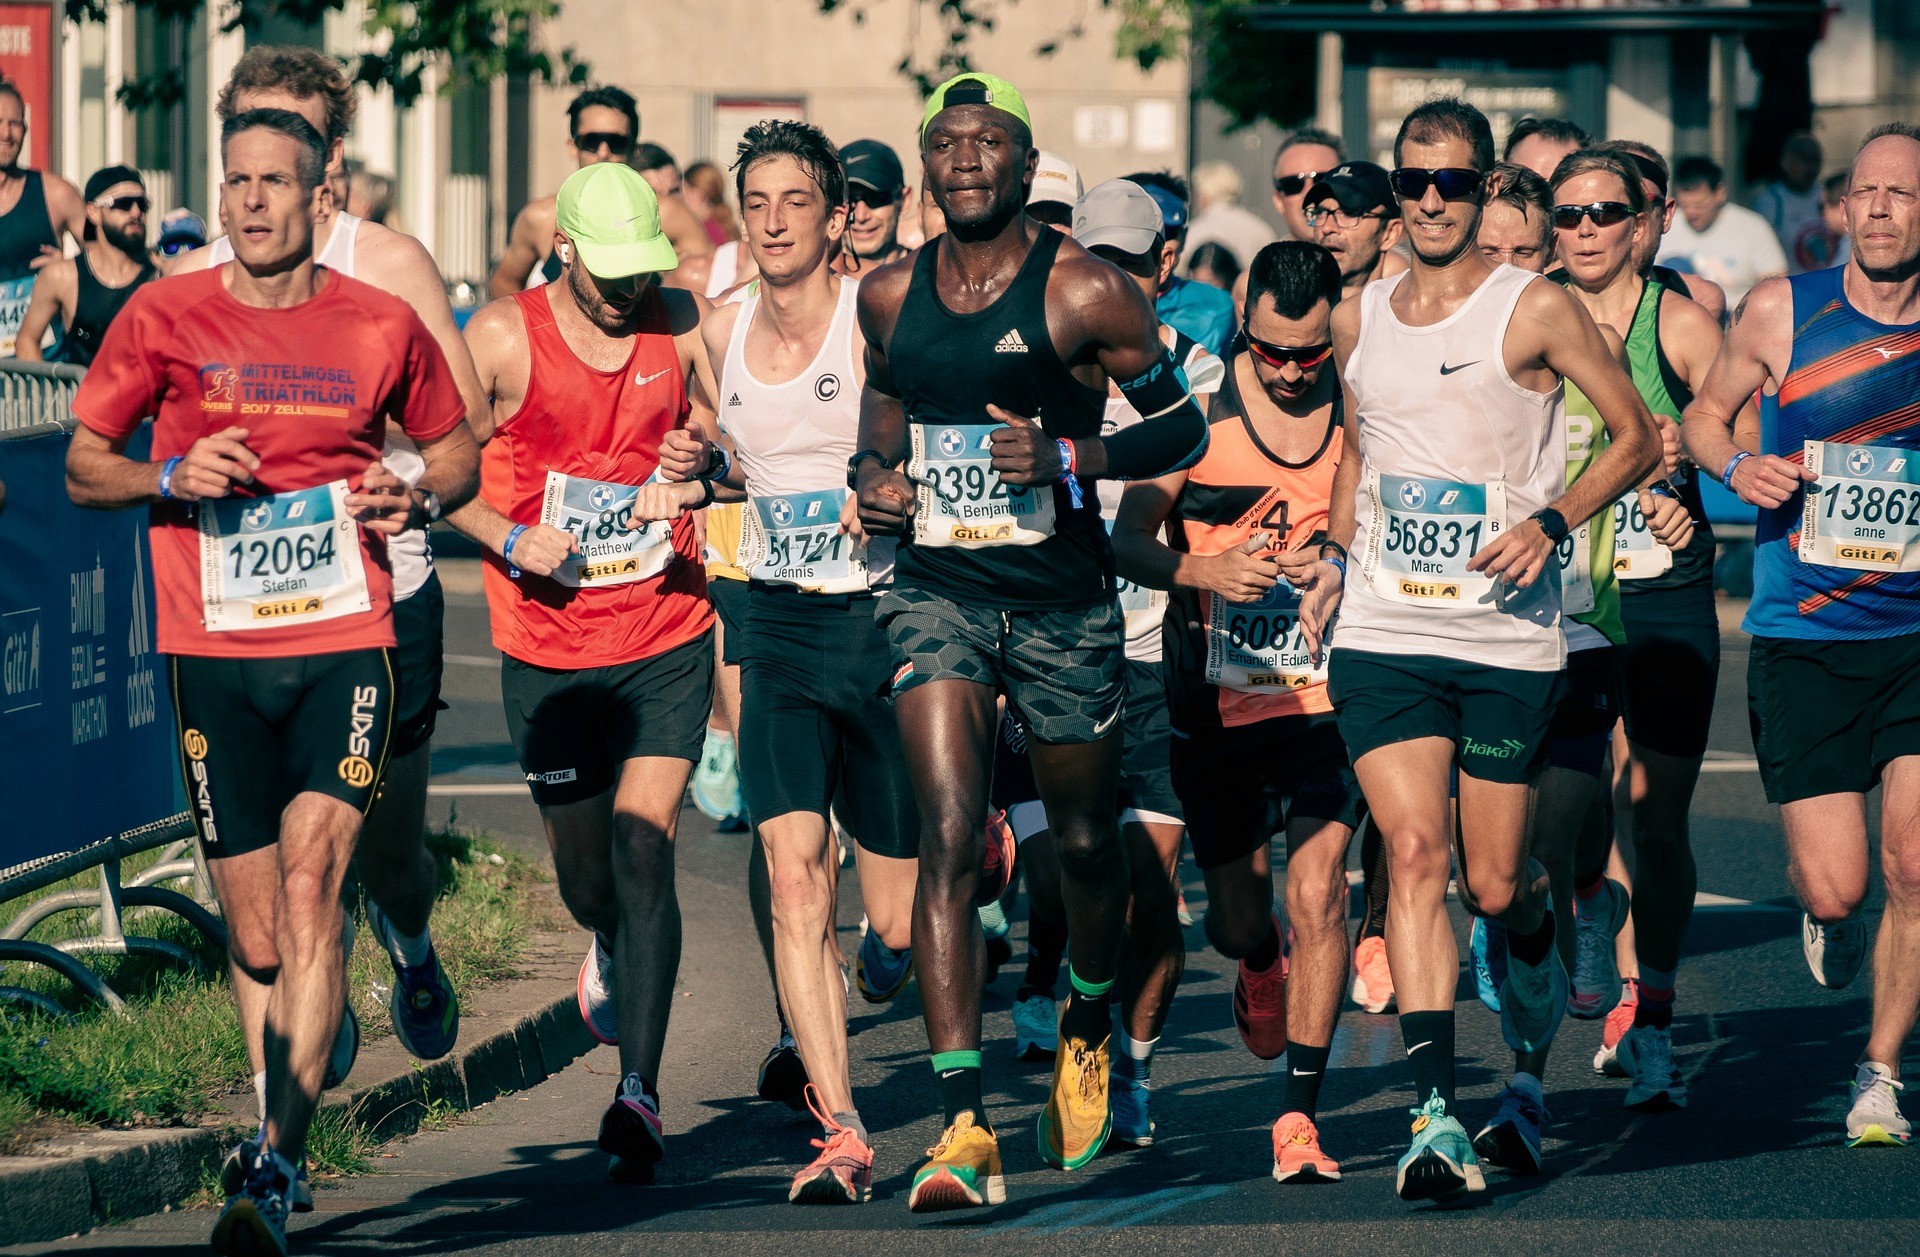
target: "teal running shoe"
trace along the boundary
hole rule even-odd
[[[1444,1200],[1464,1193],[1485,1191],[1485,1179],[1472,1144],[1460,1122],[1447,1113],[1445,1102],[1435,1090],[1423,1106],[1410,1110],[1414,1117],[1411,1147],[1398,1163],[1396,1191],[1405,1201]]]
[[[696,808],[710,819],[724,824],[744,814],[744,805],[739,781],[737,751],[732,735],[709,728],[706,735],[702,758],[691,779],[691,795]]]
[[[912,976],[912,947],[896,953],[885,947],[876,932],[870,929],[862,939],[858,954],[855,982],[866,1003],[877,1004],[889,1002],[903,990]]]
[[[1506,980],[1508,959],[1505,923],[1475,916],[1470,933],[1470,956],[1479,1000],[1492,1012],[1499,1013],[1501,1008],[1500,991]]]
[[[1540,1051],[1551,1043],[1568,1006],[1570,991],[1570,979],[1557,947],[1550,940],[1545,958],[1538,964],[1526,964],[1508,948],[1506,976],[1500,987],[1499,1004],[1503,1037],[1507,1045],[1518,1054]],[[1546,920],[1552,923],[1552,914],[1549,908]]]
[[[1150,1082],[1138,1076],[1138,1064],[1123,1052],[1113,1056],[1110,1067],[1110,1105],[1112,1126],[1109,1138],[1110,1142],[1136,1148],[1150,1147],[1153,1143],[1155,1126],[1149,1114]]]

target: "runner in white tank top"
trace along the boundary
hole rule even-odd
[[[1335,308],[1331,331],[1347,399],[1348,442],[1362,457],[1341,462],[1335,481],[1326,549],[1283,566],[1306,589],[1301,616],[1316,647],[1336,607],[1328,681],[1340,728],[1389,855],[1392,883],[1386,942],[1417,1101],[1411,1148],[1399,1161],[1397,1191],[1411,1201],[1485,1189],[1480,1155],[1521,1172],[1537,1171],[1545,1112],[1537,1075],[1519,1073],[1474,1141],[1455,1116],[1453,999],[1459,962],[1446,902],[1453,849],[1453,782],[1457,772],[1461,897],[1471,911],[1507,925],[1508,968],[1496,992],[1506,1041],[1517,1054],[1542,1053],[1558,1028],[1569,993],[1543,868],[1525,856],[1532,786],[1542,766],[1565,654],[1555,545],[1655,469],[1659,447],[1650,414],[1583,308],[1560,286],[1483,258],[1476,238],[1494,146],[1487,119],[1469,104],[1441,98],[1410,112],[1396,140],[1393,192],[1414,253],[1412,269]],[[1561,378],[1571,379],[1594,404],[1612,442],[1567,490]]]

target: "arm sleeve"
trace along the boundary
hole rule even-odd
[[[1122,394],[1143,420],[1102,439],[1107,455],[1106,478],[1123,480],[1149,479],[1191,467],[1206,451],[1209,431],[1205,416],[1195,399],[1186,376],[1169,351],[1163,350],[1160,361],[1134,380],[1117,382]]]
[[[102,437],[113,441],[130,435],[146,417],[156,415],[164,388],[164,365],[152,351],[150,329],[153,318],[151,301],[142,301],[148,290],[137,292],[120,315],[110,323],[98,353],[81,382],[72,405],[74,419]]]
[[[430,442],[446,435],[466,417],[466,408],[443,352],[417,315],[409,308],[406,312],[404,375],[399,382],[393,404],[395,416],[406,435],[416,443]]]

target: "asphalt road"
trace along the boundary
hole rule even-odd
[[[1643,1116],[1621,1108],[1624,1083],[1591,1073],[1598,1023],[1566,1022],[1547,1078],[1552,1116],[1545,1175],[1527,1180],[1490,1173],[1490,1190],[1467,1207],[1406,1206],[1392,1194],[1393,1164],[1405,1147],[1411,1090],[1394,1021],[1349,1009],[1341,1022],[1321,1116],[1322,1142],[1348,1173],[1340,1185],[1285,1189],[1270,1181],[1268,1127],[1278,1113],[1281,1070],[1250,1058],[1231,1027],[1231,967],[1190,930],[1188,970],[1155,1066],[1156,1146],[1103,1159],[1070,1176],[1041,1167],[1032,1130],[1048,1081],[1047,1067],[1013,1062],[1008,1006],[1019,975],[1007,970],[986,996],[987,1092],[1009,1170],[1009,1203],[977,1214],[912,1217],[903,1205],[912,1166],[940,1132],[917,994],[850,1010],[856,1094],[878,1149],[876,1198],[864,1207],[805,1210],[784,1203],[788,1176],[811,1154],[809,1121],[751,1097],[757,1064],[775,1034],[771,995],[746,912],[744,835],[719,835],[690,808],[684,822],[679,880],[687,937],[662,1088],[670,1141],[658,1184],[643,1189],[609,1184],[591,1138],[618,1076],[613,1051],[603,1048],[543,1085],[390,1148],[377,1172],[319,1190],[317,1211],[295,1223],[295,1252],[569,1254],[656,1243],[682,1251],[788,1254],[802,1243],[901,1252],[1025,1249],[1114,1252],[1173,1246],[1222,1254],[1422,1244],[1455,1250],[1890,1250],[1920,1238],[1915,1150],[1845,1150],[1839,1139],[1851,1066],[1865,1033],[1867,986],[1831,993],[1814,985],[1802,961],[1777,826],[1752,771],[1744,717],[1745,641],[1728,633],[1712,758],[1693,811],[1703,899],[1690,933],[1675,1026],[1681,1066],[1693,1082],[1690,1108]],[[537,816],[519,789],[498,706],[498,673],[479,596],[449,592],[449,703],[436,746],[434,810],[538,852]],[[1470,978],[1461,983],[1461,1102],[1470,1129],[1487,1115],[1507,1065],[1496,1021],[1472,1000]],[[192,1252],[202,1249],[213,1213],[187,1210],[24,1251]],[[850,954],[860,911],[851,876],[840,916]],[[1205,900],[1189,863],[1186,892],[1197,913]]]

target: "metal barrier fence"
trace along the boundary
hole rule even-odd
[[[76,366],[0,361],[0,476],[7,484],[7,508],[0,516],[0,737],[7,744],[16,791],[7,828],[0,831],[0,906],[76,875],[98,870],[98,885],[41,897],[0,927],[0,963],[33,963],[53,969],[94,1000],[114,1010],[124,1001],[78,957],[141,954],[192,964],[194,953],[170,941],[126,932],[126,915],[135,910],[171,910],[223,948],[225,927],[206,906],[212,899],[174,762],[175,729],[158,683],[145,522],[141,514],[82,511],[66,499],[63,464],[72,429],[71,402],[84,371]],[[23,937],[50,917],[69,910],[95,913],[89,932],[51,945]],[[58,1015],[61,1006],[38,991],[0,984],[0,1000],[22,1001]],[[159,862],[123,885],[121,861],[163,847]],[[159,885],[191,877],[195,898]],[[129,449],[140,457],[149,435],[143,431]]]

